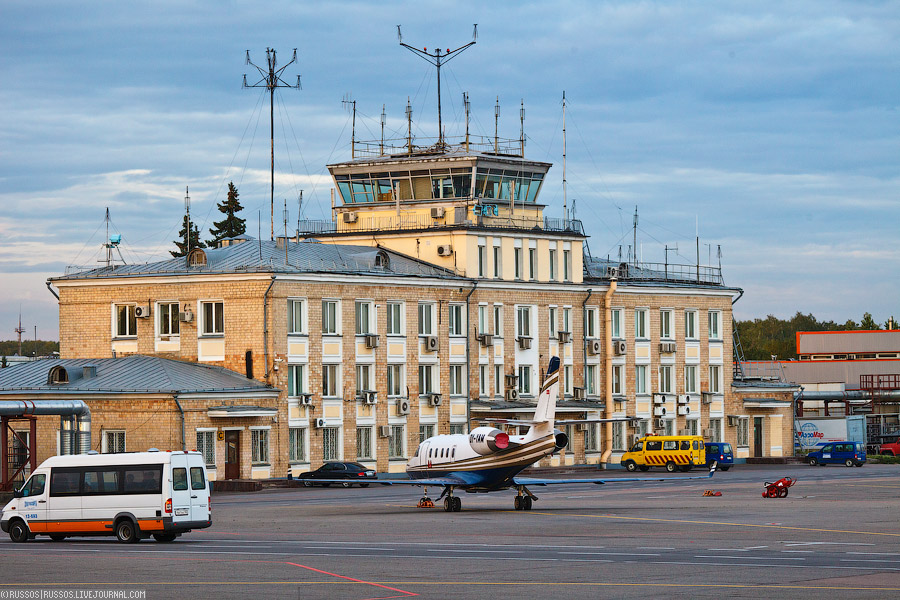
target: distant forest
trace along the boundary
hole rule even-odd
[[[55,341],[31,340],[22,340],[22,356],[46,356],[52,353],[59,351],[59,342]],[[18,354],[19,350],[19,343],[15,340],[9,341],[0,341],[0,356],[12,356]]]
[[[745,360],[770,360],[773,355],[781,359],[797,358],[796,347],[796,331],[838,331],[887,329],[891,321],[894,329],[900,329],[900,325],[894,319],[881,325],[875,322],[871,314],[866,312],[859,323],[851,319],[844,323],[837,323],[833,321],[819,321],[811,314],[805,315],[798,311],[790,320],[783,320],[770,315],[764,319],[755,319],[751,321],[735,321],[743,350]]]

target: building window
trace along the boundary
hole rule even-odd
[[[322,334],[339,334],[339,301],[333,300],[322,300]]]
[[[685,393],[688,394],[697,393],[697,365],[689,365],[685,367]]]
[[[115,331],[116,337],[133,337],[137,335],[137,331],[135,309],[135,305],[115,305],[114,309],[116,317],[115,326]]]
[[[502,304],[495,304],[493,307],[494,331],[493,335],[499,338],[503,338],[503,308]]]
[[[537,280],[537,252],[536,248],[529,248],[529,280]]]
[[[399,364],[389,364],[386,371],[387,387],[387,392],[389,397],[397,397],[401,396],[403,379],[402,374],[403,365]]]
[[[573,386],[574,382],[573,375],[573,369],[572,365],[565,365],[563,368],[564,381],[563,382],[563,394],[566,396],[573,396]]]
[[[105,430],[103,440],[104,444],[103,451],[105,453],[122,453],[126,452],[126,432],[122,430]]]
[[[488,395],[488,385],[489,387],[488,376],[489,372],[488,369],[488,365],[482,363],[479,367],[479,379],[478,384],[479,396],[483,397]]]
[[[709,327],[709,334],[708,336],[710,340],[722,340],[720,327],[721,319],[721,311],[709,311],[708,315]]]
[[[612,393],[615,395],[621,396],[625,395],[624,376],[624,365],[613,365],[612,370]]]
[[[666,309],[660,310],[660,339],[673,339],[672,330],[672,310]]]
[[[659,367],[659,384],[658,391],[662,394],[674,394],[672,386],[672,373],[673,367],[670,365],[663,365]]]
[[[465,334],[464,310],[464,305],[460,304],[451,304],[449,307],[449,335],[454,336],[461,336]]]
[[[587,365],[585,368],[585,393],[589,396],[594,396],[597,392],[597,365]]]
[[[709,422],[710,433],[712,434],[709,441],[718,442],[722,441],[721,436],[722,423],[722,419],[717,418],[713,419],[711,418]]]
[[[502,278],[502,250],[500,245],[494,245],[493,248],[493,268],[494,278],[498,279]]]
[[[697,339],[697,312],[693,310],[685,311],[685,339]]]
[[[289,427],[288,453],[290,462],[306,462],[306,435],[307,429],[299,427]]]
[[[404,425],[391,425],[391,435],[389,441],[389,458],[394,459],[404,458],[405,454],[404,449],[405,427]]]
[[[557,307],[549,307],[548,311],[549,317],[548,321],[549,327],[549,336],[552,338],[556,338],[558,334],[558,330]]]
[[[177,336],[180,332],[179,309],[179,304],[177,303],[161,303],[157,305],[158,311],[158,326],[159,334],[165,336]]]
[[[643,395],[647,394],[647,365],[637,365],[635,368],[635,395]]]
[[[449,369],[450,389],[450,395],[466,395],[466,383],[464,375],[464,365],[450,365]]]
[[[418,306],[418,335],[434,335],[434,304],[430,303],[420,303]]]
[[[612,422],[612,449],[615,451],[622,451],[626,450],[625,441],[625,426],[624,422]]]
[[[698,419],[687,419],[686,423],[688,431],[688,434],[694,436],[698,435]]]
[[[387,318],[387,335],[403,335],[404,328],[403,325],[403,304],[398,302],[388,302],[386,306]]]
[[[322,429],[323,435],[323,461],[330,461],[339,460],[340,456],[339,451],[339,428],[335,427],[327,427]]]
[[[307,334],[306,321],[306,300],[302,299],[288,299],[288,334]]]
[[[339,374],[339,365],[335,364],[327,364],[322,366],[322,393],[323,397],[337,397],[340,389]]]
[[[635,339],[648,339],[649,334],[648,319],[648,309],[635,309]]]
[[[419,364],[419,391],[420,395],[424,395],[433,393],[433,374],[434,370],[433,365],[427,364]]]
[[[299,364],[297,365],[288,365],[288,395],[296,398],[307,391],[306,372],[306,364]]]
[[[722,367],[719,365],[709,365],[709,392],[716,394],[721,393],[722,387]]]
[[[453,435],[466,434],[465,424],[453,424],[451,423],[449,427],[449,433]]]
[[[356,335],[364,335],[374,333],[374,328],[373,324],[374,316],[374,307],[372,301],[355,301],[355,331]]]
[[[518,368],[518,390],[521,395],[531,395],[532,392],[531,387],[531,365],[520,365]]]
[[[566,307],[562,309],[562,331],[572,333],[571,320],[571,308]]]
[[[556,281],[557,277],[557,253],[556,249],[552,248],[549,251],[549,281]]]
[[[737,430],[736,445],[745,447],[749,446],[749,425],[750,421],[749,417],[742,417],[738,419]]]
[[[197,451],[203,455],[206,466],[214,469],[215,465],[215,431],[196,431],[196,435]]]
[[[674,435],[674,427],[675,423],[674,419],[666,419],[664,422],[664,430],[663,434],[669,436]]]
[[[364,392],[373,390],[371,378],[372,370],[371,365],[365,364],[356,364],[356,396],[358,397],[362,396]]]
[[[501,364],[494,364],[494,379],[495,385],[494,387],[496,396],[503,396],[504,392],[504,387],[503,368]]]
[[[596,338],[596,326],[597,312],[596,308],[591,307],[585,309],[585,321],[584,323],[585,337],[590,338]]]
[[[587,423],[584,438],[584,448],[586,452],[595,452],[599,450],[599,436],[598,434],[599,424],[595,423]]]
[[[251,429],[251,464],[268,464],[269,460],[269,429]]]
[[[486,277],[486,248],[484,244],[478,244],[478,277]]]
[[[487,326],[488,328],[487,305],[478,305],[478,315],[477,330],[479,334],[483,334],[488,332]]]
[[[419,429],[419,444],[430,438],[434,436],[434,425],[430,424],[420,424]]]
[[[203,335],[220,335],[224,334],[224,306],[222,301],[217,302],[201,302],[201,316],[202,320],[201,329]]]
[[[517,306],[517,337],[531,337],[531,306]]]
[[[611,330],[612,328],[611,336],[616,339],[623,339],[623,313],[622,309],[611,309]]]
[[[571,251],[563,249],[563,281],[567,282],[571,281],[572,264]]]
[[[519,280],[523,278],[522,275],[522,248],[516,247],[514,250],[514,273],[515,279]]]
[[[357,427],[356,432],[357,456],[358,459],[370,459],[374,458],[372,441],[373,429],[372,427],[365,426],[361,427]]]

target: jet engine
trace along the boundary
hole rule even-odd
[[[555,441],[556,449],[560,450],[567,446],[569,441],[567,434],[558,430],[555,430]]]
[[[469,434],[469,442],[473,450],[481,455],[485,455],[505,449],[509,447],[509,438],[508,434],[500,430],[490,427],[479,427],[472,430]]]

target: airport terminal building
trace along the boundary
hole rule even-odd
[[[328,460],[356,460],[384,472],[401,472],[420,440],[435,434],[464,432],[488,417],[529,418],[551,356],[561,357],[560,419],[632,418],[615,423],[567,425],[570,445],[545,464],[615,464],[637,435],[650,432],[696,434],[733,443],[738,457],[781,456],[791,449],[790,390],[756,391],[733,386],[732,303],[741,290],[726,285],[718,267],[621,261],[591,256],[581,221],[546,217],[539,197],[550,164],[526,160],[515,148],[477,147],[467,141],[452,146],[444,141],[432,147],[354,151],[354,160],[329,166],[336,191],[331,221],[301,221],[295,235],[266,241],[240,236],[212,249],[193,249],[187,256],[153,263],[73,271],[49,281],[59,291],[61,359],[120,359],[136,354],[225,369],[274,391],[270,401],[231,390],[177,406],[177,397],[161,400],[148,411],[129,410],[131,399],[118,395],[117,423],[103,417],[111,401],[95,409],[92,448],[108,452],[112,435],[118,450],[174,449],[179,444],[205,453],[212,478],[272,478],[309,470]],[[56,452],[53,435],[60,423],[46,418],[39,426],[39,460]],[[154,422],[186,431],[163,437]]]

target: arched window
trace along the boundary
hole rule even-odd
[[[48,384],[64,384],[69,383],[69,379],[68,374],[65,368],[58,365],[51,368],[48,375]]]

